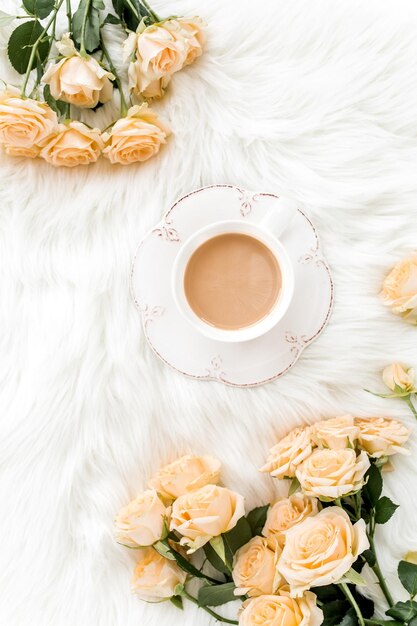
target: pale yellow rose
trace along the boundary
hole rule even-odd
[[[287,532],[285,545],[278,563],[278,569],[290,586],[292,594],[297,596],[311,587],[317,587],[335,583],[341,579],[351,567],[361,553],[369,547],[369,542],[367,538],[365,521],[361,519],[353,525],[350,520],[348,514],[338,506],[325,508],[316,515],[307,518],[292,528]]]
[[[297,493],[293,495],[279,500],[270,506],[262,533],[266,537],[270,537],[276,539],[281,547],[284,547],[286,531],[307,517],[318,513],[320,505],[319,501],[315,498],[306,496],[300,493]]]
[[[397,453],[404,454],[409,454],[409,451],[402,446],[409,438],[410,432],[402,423],[392,419],[380,417],[376,417],[366,418],[356,417],[355,421],[360,430],[358,442],[361,448],[367,452],[371,457],[378,458],[392,455]]]
[[[168,85],[171,79],[171,75],[166,75],[159,78],[155,78],[150,81],[147,77],[142,74],[141,63],[137,60],[130,63],[128,69],[129,87],[138,97],[142,96],[149,99],[159,99],[163,96]]]
[[[232,576],[236,587],[235,591],[235,595],[241,595],[256,596],[275,593],[284,582],[276,567],[279,557],[281,553],[281,549],[275,540],[263,537],[255,536],[246,544],[239,549],[234,555]]]
[[[323,621],[323,611],[317,606],[316,599],[316,595],[308,590],[298,598],[292,598],[288,592],[280,590],[279,595],[263,595],[253,599],[250,599],[243,603],[241,611],[239,615],[239,626],[320,626]]]
[[[163,26],[172,33],[177,40],[184,40],[186,47],[186,57],[185,55],[184,65],[188,65],[194,62],[202,53],[203,46],[205,42],[205,38],[203,33],[204,23],[199,17],[195,17],[189,18],[184,17],[165,21]]]
[[[54,166],[59,167],[74,167],[80,165],[86,165],[97,161],[104,146],[99,129],[92,129],[80,122],[74,121],[67,124],[63,124],[59,125],[58,132],[46,140],[40,153],[41,157]]]
[[[105,69],[92,57],[79,55],[67,33],[57,45],[64,58],[57,63],[50,64],[42,78],[43,83],[49,85],[51,94],[54,99],[69,103],[81,108],[93,108],[99,103],[105,103],[112,99],[113,87],[110,81],[114,79],[114,75]]]
[[[149,546],[157,542],[163,537],[169,512],[154,490],[150,489],[145,491],[139,495],[127,505],[120,510],[115,520],[116,535],[118,542],[132,547],[137,546]]]
[[[398,386],[402,392],[403,391],[412,393],[417,391],[414,385],[415,379],[415,371],[411,368],[405,368],[401,363],[394,363],[391,365],[386,367],[383,371],[382,376],[383,380],[387,387],[393,391],[395,391]]]
[[[312,453],[311,431],[311,427],[305,427],[303,428],[296,428],[274,446],[270,450],[267,462],[260,470],[262,472],[269,472],[274,478],[294,477],[297,466],[305,460]]]
[[[215,484],[219,481],[221,465],[219,460],[209,456],[198,457],[190,455],[185,455],[172,463],[160,469],[154,477],[150,480],[149,485],[164,497],[171,499],[175,499],[184,494],[202,487],[207,484]]]
[[[359,433],[359,428],[355,425],[353,416],[349,415],[332,418],[315,423],[312,428],[312,440],[319,446],[329,448],[336,450],[354,446]]]
[[[388,275],[384,281],[381,296],[384,304],[391,307],[393,312],[404,317],[408,321],[412,323],[417,323],[417,252],[415,252],[406,259],[399,262]]]
[[[103,138],[106,146],[103,151],[103,155],[109,159],[111,163],[128,164],[135,162],[142,162],[152,157],[158,153],[161,145],[166,143],[166,137],[171,133],[167,126],[145,103],[140,106],[137,105],[129,109],[127,116],[117,121],[114,125],[110,133],[104,133]]]
[[[166,559],[151,547],[138,549],[139,562],[137,562],[132,579],[132,591],[136,594],[143,600],[149,602],[158,602],[169,599],[174,595],[178,585],[184,585],[187,575],[174,561]]]
[[[244,498],[239,494],[228,489],[214,485],[207,485],[201,488],[181,496],[173,503],[170,529],[178,532],[182,536],[180,544],[188,547],[189,554],[201,547],[213,538],[234,528],[240,518],[244,516]]]
[[[56,113],[47,104],[28,98],[21,98],[17,89],[8,88],[0,93],[0,143],[4,143],[7,154],[19,156],[37,156],[39,152],[39,144],[56,131],[58,126]]]
[[[333,450],[327,449],[317,449],[297,468],[296,476],[300,483],[302,491],[307,495],[314,496],[327,500],[339,498],[359,490],[364,485],[364,477],[370,465],[368,455],[363,451],[357,456],[355,450],[349,449]]]

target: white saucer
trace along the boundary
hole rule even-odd
[[[274,194],[249,192],[232,185],[207,186],[192,192],[178,200],[167,212],[162,220],[146,236],[137,249],[131,273],[131,291],[141,315],[144,331],[149,344],[158,357],[177,371],[199,380],[216,380],[228,385],[244,387],[263,384],[281,376],[293,366],[306,346],[319,336],[329,320],[333,301],[333,283],[329,269],[322,255],[316,230],[307,216],[299,208],[290,226],[281,238],[293,264],[295,276],[295,292],[288,310],[280,322],[271,330],[259,338],[241,343],[225,343],[209,339],[194,329],[176,307],[171,288],[171,270],[180,245],[198,229],[215,221],[234,219],[259,223],[274,206],[280,207],[279,198]]]

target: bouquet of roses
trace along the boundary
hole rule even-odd
[[[195,603],[218,620],[243,626],[313,626],[342,624],[346,626],[396,626],[417,624],[417,564],[410,559],[401,561],[398,568],[399,578],[411,598],[406,602],[394,602],[379,565],[374,540],[375,526],[388,522],[398,506],[383,494],[383,471],[394,454],[407,454],[404,444],[410,435],[408,429],[398,421],[384,418],[355,418],[348,415],[318,422],[312,426],[295,429],[273,447],[262,471],[289,483],[288,496],[246,513],[242,495],[220,485],[220,462],[212,457],[185,456],[163,468],[149,481],[149,488],[120,511],[115,522],[118,542],[137,551],[138,559],[132,579],[132,588],[143,600],[154,602],[169,600],[182,610],[184,598]],[[387,620],[374,618],[373,602],[363,595],[366,583],[361,573],[364,567],[370,568],[387,601]],[[217,607],[234,600],[242,600],[236,620],[220,616]],[[198,582],[198,594],[190,594],[190,581]]]
[[[102,155],[112,163],[127,164],[146,160],[158,153],[170,132],[168,126],[148,105],[148,100],[162,97],[173,75],[201,55],[204,41],[201,18],[170,17],[161,19],[144,0],[112,0],[113,12],[106,14],[104,0],[80,0],[74,13],[68,0],[42,0],[23,0],[24,15],[9,15],[0,10],[0,26],[6,26],[18,19],[23,21],[11,33],[8,44],[8,57],[13,68],[23,76],[21,85],[6,85],[0,95],[0,142],[8,155],[32,158],[40,157],[55,166],[72,166],[93,163]],[[113,99],[115,88],[119,93],[120,117],[102,131],[78,120],[85,109],[95,110]],[[124,39],[114,63],[106,41],[108,29],[117,31]],[[57,16],[65,7],[67,18],[67,31],[56,37]],[[127,83],[128,97],[124,93],[123,82]],[[122,73],[115,68],[122,67]]]

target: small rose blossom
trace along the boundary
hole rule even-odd
[[[383,371],[382,376],[383,380],[387,387],[393,391],[396,391],[396,387],[402,391],[412,393],[417,391],[414,385],[415,381],[415,371],[411,368],[405,368],[401,363],[394,363],[391,365],[386,367]]]
[[[255,536],[246,544],[236,551],[234,558],[232,576],[236,587],[235,591],[235,595],[241,595],[256,596],[275,593],[284,582],[276,567],[279,557],[281,553],[281,549],[276,541],[263,537]]]
[[[93,108],[99,103],[106,103],[112,98],[113,88],[111,81],[115,78],[112,73],[106,70],[92,57],[79,55],[68,33],[64,34],[60,42],[57,42],[58,51],[65,57],[57,63],[50,63],[42,79],[43,83],[49,85],[51,94],[54,99],[63,101],[81,108]]]
[[[105,145],[103,154],[111,163],[128,164],[135,162],[142,162],[152,157],[158,153],[162,144],[166,144],[166,138],[171,133],[167,125],[145,104],[133,106],[128,112],[127,116],[118,120],[114,125],[111,131],[102,135]]]
[[[0,92],[0,143],[4,143],[6,152],[14,156],[28,156],[33,157],[39,155],[39,144],[56,132],[58,125],[56,113],[45,103],[28,98],[22,98],[17,89],[10,87]]]
[[[186,48],[186,53],[184,63],[184,65],[190,65],[202,54],[202,50],[205,42],[205,38],[203,33],[203,29],[205,25],[201,18],[197,17],[187,18],[184,17],[176,19],[168,20],[164,23],[166,29],[170,31],[177,40],[184,40]]]
[[[291,597],[289,593],[284,590],[280,590],[279,595],[263,595],[247,601],[243,603],[241,611],[239,615],[239,626],[320,626],[323,621],[323,611],[317,606],[315,593],[308,591],[297,598]]]
[[[271,448],[266,464],[259,470],[262,472],[269,472],[274,478],[294,477],[297,466],[301,464],[312,452],[311,433],[311,427],[295,428],[290,433]]]
[[[286,533],[290,528],[304,520],[307,517],[318,513],[320,505],[319,501],[315,498],[306,496],[300,493],[296,493],[291,496],[279,500],[270,506],[262,533],[266,537],[276,539],[281,548],[284,546]]]
[[[170,529],[176,531],[182,536],[181,543],[189,548],[188,552],[190,553],[198,549],[212,539],[234,528],[239,520],[244,514],[244,500],[241,495],[225,488],[210,484],[181,496],[173,503]]]
[[[167,559],[161,555],[151,547],[138,549],[139,559],[135,567],[132,579],[132,590],[141,599],[148,602],[158,602],[169,599],[175,595],[175,590],[178,585],[184,585],[187,575],[174,561]]]
[[[58,128],[58,132],[44,142],[40,155],[44,159],[53,166],[58,167],[74,167],[80,165],[87,165],[97,161],[104,146],[99,129],[92,129],[80,122],[74,120],[68,124],[60,124]]]
[[[397,453],[404,454],[409,454],[409,451],[403,447],[410,435],[410,431],[402,423],[392,419],[380,417],[374,417],[366,418],[356,417],[355,422],[359,428],[360,432],[358,442],[361,448],[371,457],[378,458],[392,455]]]
[[[296,475],[302,490],[306,495],[313,496],[327,500],[338,498],[357,491],[364,485],[364,477],[370,465],[368,455],[363,451],[357,456],[355,450],[349,449],[334,450],[328,449],[316,449],[297,469]]]
[[[286,535],[286,540],[284,548],[278,563],[278,569],[290,586],[292,594],[296,596],[311,588],[337,583],[351,567],[361,553],[369,547],[369,543],[366,533],[366,524],[362,518],[352,526],[348,514],[338,506],[325,508],[316,515],[309,517],[289,530]]]
[[[336,450],[351,447],[353,448],[359,433],[359,428],[355,425],[353,416],[349,415],[332,418],[315,423],[312,428],[312,440],[319,446],[329,448]]]
[[[209,456],[198,457],[190,455],[185,455],[172,463],[160,469],[154,477],[149,481],[149,486],[168,499],[175,499],[180,496],[204,486],[207,484],[215,484],[219,481],[221,464],[217,459]]]
[[[394,313],[402,316],[407,321],[414,324],[417,323],[417,252],[415,252],[407,258],[399,262],[392,270],[384,280],[381,295],[383,301],[385,305],[390,306]]]
[[[116,534],[118,542],[132,547],[139,546],[150,546],[160,540],[163,536],[167,519],[169,512],[154,490],[150,489],[140,494],[126,506],[121,509],[115,520]]]

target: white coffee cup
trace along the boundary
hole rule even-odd
[[[264,334],[273,328],[282,318],[286,312],[292,299],[294,288],[294,271],[287,252],[278,238],[289,224],[294,214],[294,208],[286,206],[282,211],[271,211],[260,224],[238,220],[231,220],[219,221],[206,226],[195,232],[181,247],[173,265],[171,282],[174,299],[178,308],[182,314],[193,327],[204,335],[214,340],[225,342],[242,342],[254,339]],[[233,330],[218,328],[207,323],[195,314],[188,302],[184,287],[184,278],[187,265],[192,255],[196,249],[208,240],[219,235],[232,233],[244,234],[256,238],[266,246],[274,256],[280,268],[282,281],[281,290],[276,302],[266,316],[254,324]]]

